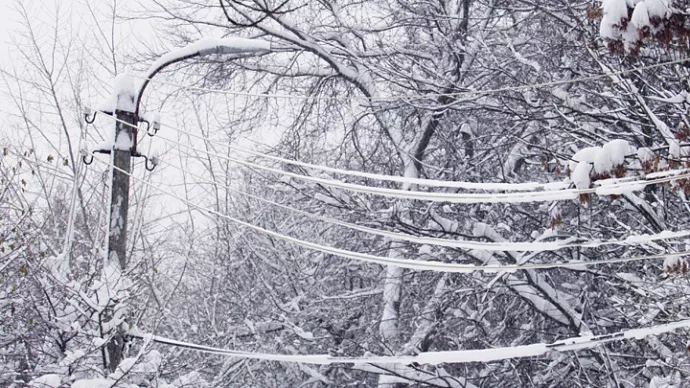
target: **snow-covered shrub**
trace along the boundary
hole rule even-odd
[[[679,6],[675,8],[673,0],[603,0],[601,9],[597,12],[590,13],[590,17],[601,16],[600,29],[600,35],[608,40],[609,48],[612,52],[625,52],[631,55],[637,55],[646,42],[656,42],[668,48],[676,38],[679,48],[687,50],[687,39],[690,34],[687,13]]]

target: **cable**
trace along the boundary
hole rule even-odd
[[[430,364],[435,365],[446,363],[488,362],[527,357],[534,357],[543,355],[551,351],[572,351],[592,348],[606,343],[628,339],[635,339],[640,340],[649,335],[658,335],[684,328],[690,327],[690,319],[676,322],[658,325],[647,328],[632,329],[603,335],[574,337],[549,344],[540,343],[510,347],[491,348],[470,350],[423,352],[416,355],[404,356],[365,356],[355,357],[333,356],[326,354],[300,355],[291,355],[260,353],[223,349],[180,341],[150,334],[142,334],[132,329],[128,334],[132,337],[167,345],[196,351],[204,353],[259,360],[270,361],[303,363],[327,365],[344,363],[361,364]]]
[[[472,190],[495,191],[530,191],[540,189],[559,189],[567,187],[567,182],[558,182],[542,183],[536,182],[514,183],[492,183],[437,180],[386,175],[334,168],[326,166],[322,166],[294,160],[288,159],[230,145],[222,142],[186,131],[167,124],[160,124],[163,126],[181,133],[236,151],[290,165],[298,166],[332,173],[377,180],[387,181],[406,184],[411,184],[430,187],[440,187]]]
[[[486,242],[466,240],[453,240],[410,235],[362,226],[315,214],[275,202],[214,181],[210,181],[198,175],[167,162],[161,160],[159,162],[178,170],[183,171],[198,180],[203,180],[209,184],[216,185],[246,197],[314,219],[354,230],[400,241],[406,241],[419,244],[426,244],[451,248],[470,249],[475,249],[487,251],[528,251],[532,252],[553,251],[565,248],[574,248],[578,247],[587,248],[597,247],[605,245],[620,245],[625,246],[646,243],[659,240],[682,238],[690,236],[690,231],[686,230],[674,232],[667,231],[656,234],[634,235],[622,240],[592,240],[584,242],[578,242],[575,236],[564,240],[548,242]]]
[[[63,246],[63,254],[68,255],[68,258],[71,253],[72,249],[74,234],[74,225],[76,222],[76,212],[79,190],[79,178],[83,165],[83,161],[81,158],[77,158],[74,172],[71,203],[69,209],[69,219],[67,225],[67,230],[65,233],[65,238]],[[85,129],[80,129],[80,133],[77,150],[81,150],[85,135]]]
[[[455,273],[470,273],[478,271],[496,272],[532,269],[544,269],[563,268],[578,269],[586,266],[629,262],[674,257],[690,254],[690,251],[624,258],[600,260],[587,262],[579,261],[574,261],[563,263],[555,263],[512,265],[480,266],[451,263],[404,259],[385,257],[350,251],[323,245],[302,240],[263,228],[191,202],[171,192],[164,190],[136,177],[129,173],[98,158],[94,159],[129,176],[136,181],[153,188],[161,193],[174,198],[197,210],[223,218],[239,225],[280,240],[324,253],[365,262],[383,265],[389,265],[416,270],[422,270]]]
[[[596,188],[580,189],[570,189],[508,193],[456,193],[413,191],[372,187],[298,174],[269,167],[200,149],[165,137],[159,134],[158,137],[170,143],[241,165],[297,179],[365,194],[379,195],[385,197],[412,200],[420,200],[434,202],[442,202],[472,204],[477,203],[516,203],[539,202],[576,199],[579,195],[595,193],[602,195],[613,195],[632,190],[641,190],[648,185],[667,182],[690,177],[690,172],[683,174],[684,170],[666,171],[649,175],[654,177],[675,174],[671,177],[633,181],[629,181],[600,186]],[[132,125],[109,115],[107,116],[114,120],[132,126]]]
[[[567,187],[567,182],[562,182],[538,183],[539,182],[512,183],[490,183],[455,181],[447,181],[405,177],[377,174],[358,171],[339,169],[326,166],[321,166],[299,161],[292,160],[234,146],[206,137],[188,132],[168,124],[161,123],[161,125],[177,132],[227,148],[235,151],[240,152],[290,165],[294,165],[327,172],[370,179],[417,185],[431,187],[441,187],[471,190],[498,191],[522,191],[542,189],[558,189]],[[137,127],[129,123],[125,123],[132,127]]]
[[[343,97],[301,96],[293,95],[260,93],[238,92],[197,87],[156,79],[148,78],[143,76],[133,75],[132,77],[156,83],[178,87],[186,90],[215,93],[250,97],[265,98],[288,99],[296,99],[320,101],[377,101],[420,100],[443,97],[458,97],[472,95],[483,95],[511,91],[517,91],[578,83],[606,78],[613,76],[630,74],[638,71],[655,69],[661,67],[678,64],[690,61],[690,57],[681,59],[649,65],[613,72],[586,77],[540,83],[529,85],[524,85],[482,90],[472,90],[454,93],[432,93],[424,95],[398,95],[365,97],[367,96]]]
[[[585,189],[569,189],[507,193],[457,193],[414,191],[374,187],[321,178],[298,174],[211,152],[169,139],[161,135],[156,136],[169,143],[235,163],[249,168],[253,168],[305,181],[355,192],[399,199],[470,204],[481,203],[519,203],[542,202],[577,199],[579,195],[596,193],[603,195],[609,195],[620,194],[626,191],[635,190],[641,190],[648,185],[666,182],[690,177],[690,172],[678,174],[671,177],[636,181],[629,181]],[[663,173],[666,174],[675,174],[677,171]]]

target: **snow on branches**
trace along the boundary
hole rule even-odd
[[[686,49],[688,36],[690,36],[690,27],[687,23],[687,13],[674,7],[672,0],[603,0],[601,9],[596,12],[590,13],[590,17],[601,16],[600,29],[600,35],[608,40],[609,48],[612,52],[625,52],[631,55],[637,55],[643,46],[645,41],[655,41],[669,48],[674,38],[678,38],[679,48]]]
[[[649,147],[642,147],[636,148],[626,141],[621,139],[614,139],[601,146],[586,147],[575,152],[567,162],[567,173],[571,182],[577,189],[582,190],[598,187],[596,193],[600,195],[610,195],[615,199],[623,193],[619,191],[609,191],[606,186],[613,183],[619,182],[631,173],[637,175],[644,173],[650,179],[660,174],[667,174],[679,167],[690,168],[690,150],[687,145],[688,136],[682,135],[683,131],[681,128],[676,135],[676,139],[670,139],[666,155],[660,153]],[[686,178],[681,177],[670,181],[671,187],[675,192],[679,190],[690,195],[690,181]],[[583,203],[589,201],[590,194],[581,194],[580,199]],[[640,187],[630,186],[630,191],[640,190]],[[665,148],[659,145],[658,150]],[[677,171],[687,171],[681,169]]]

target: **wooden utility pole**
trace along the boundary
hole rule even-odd
[[[124,273],[127,266],[126,254],[127,248],[127,222],[128,218],[131,159],[134,152],[137,120],[135,114],[118,108],[115,112],[117,118],[112,156],[113,165],[111,187],[111,198],[108,231],[107,261],[106,265],[114,266],[120,269],[120,274]],[[109,333],[112,337],[107,346],[107,353],[106,366],[111,372],[115,371],[123,357],[124,343],[124,333],[119,326],[112,328],[115,332]],[[105,321],[114,319],[113,305],[109,304],[104,314]],[[118,96],[126,99],[130,96]]]
[[[133,138],[135,135],[134,130],[136,123],[134,113],[118,110],[116,114],[117,120],[116,125],[115,144],[112,157],[114,168],[112,172],[110,218],[108,245],[108,260],[118,261],[120,270],[124,271],[126,267],[127,221],[128,214],[131,161],[133,154],[133,148],[118,149],[117,144],[134,144]]]

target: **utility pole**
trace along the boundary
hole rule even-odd
[[[114,114],[117,118],[115,129],[115,139],[111,157],[113,165],[111,179],[111,198],[109,214],[107,257],[107,265],[119,267],[120,273],[124,272],[127,266],[126,252],[127,248],[127,226],[129,202],[129,196],[131,165],[131,157],[137,152],[134,148],[136,132],[137,120],[133,112],[124,111],[118,107]],[[111,372],[115,371],[123,357],[124,341],[124,333],[118,326],[107,345],[107,367]],[[109,320],[115,318],[110,304],[106,310],[105,319]],[[120,144],[131,144],[130,148],[117,146]]]
[[[136,151],[132,148],[120,149],[113,147],[112,159],[114,168],[112,172],[111,191],[110,219],[108,243],[108,260],[118,261],[121,270],[125,271],[126,265],[127,223],[128,212],[131,163],[131,158]],[[134,129],[138,123],[133,113],[117,109],[116,114],[117,119],[115,132],[115,144],[122,143],[134,144],[133,139],[136,135]]]
[[[91,125],[99,112],[116,117],[114,140],[111,149],[96,149],[91,152],[111,154],[112,167],[111,192],[107,239],[107,255],[104,265],[102,281],[108,289],[110,299],[101,316],[101,335],[111,337],[102,353],[105,367],[112,372],[116,370],[123,357],[126,334],[114,308],[118,302],[116,294],[120,287],[117,283],[127,267],[127,228],[131,163],[131,157],[143,157],[146,161],[146,169],[152,171],[156,164],[155,159],[139,153],[137,149],[138,126],[140,122],[147,124],[147,134],[154,136],[161,123],[148,121],[140,116],[140,106],[143,94],[152,77],[168,66],[191,58],[215,55],[265,53],[273,50],[269,42],[255,39],[234,38],[213,39],[213,38],[202,39],[179,50],[169,53],[154,63],[146,73],[142,83],[135,88],[133,79],[125,74],[118,75],[115,80],[114,89],[111,95],[113,105],[110,109],[94,112],[88,107],[84,114],[85,121]],[[83,156],[84,163],[90,165],[94,158],[88,154]],[[108,330],[103,330],[104,323],[108,326]]]
[[[110,155],[112,165],[111,172],[111,189],[106,238],[107,251],[101,277],[101,292],[97,292],[98,298],[109,298],[98,301],[106,304],[99,317],[100,321],[101,336],[109,339],[106,345],[101,349],[104,366],[111,372],[115,371],[123,358],[126,330],[123,326],[123,316],[126,312],[122,305],[118,306],[122,297],[127,295],[128,282],[122,277],[127,268],[127,227],[129,204],[129,194],[132,157],[143,157],[146,161],[145,168],[151,172],[156,164],[155,158],[150,159],[137,151],[138,126],[141,121],[147,124],[147,134],[151,126],[157,131],[159,124],[155,122],[152,124],[138,115],[138,93],[132,78],[126,74],[120,74],[115,79],[114,88],[108,101],[109,109],[93,112],[90,107],[85,110],[85,121],[91,125],[99,112],[116,117],[112,136],[113,142],[106,148],[96,149],[91,153],[102,153]],[[88,155],[84,155],[83,159],[86,165],[92,164],[93,158],[88,159]]]

